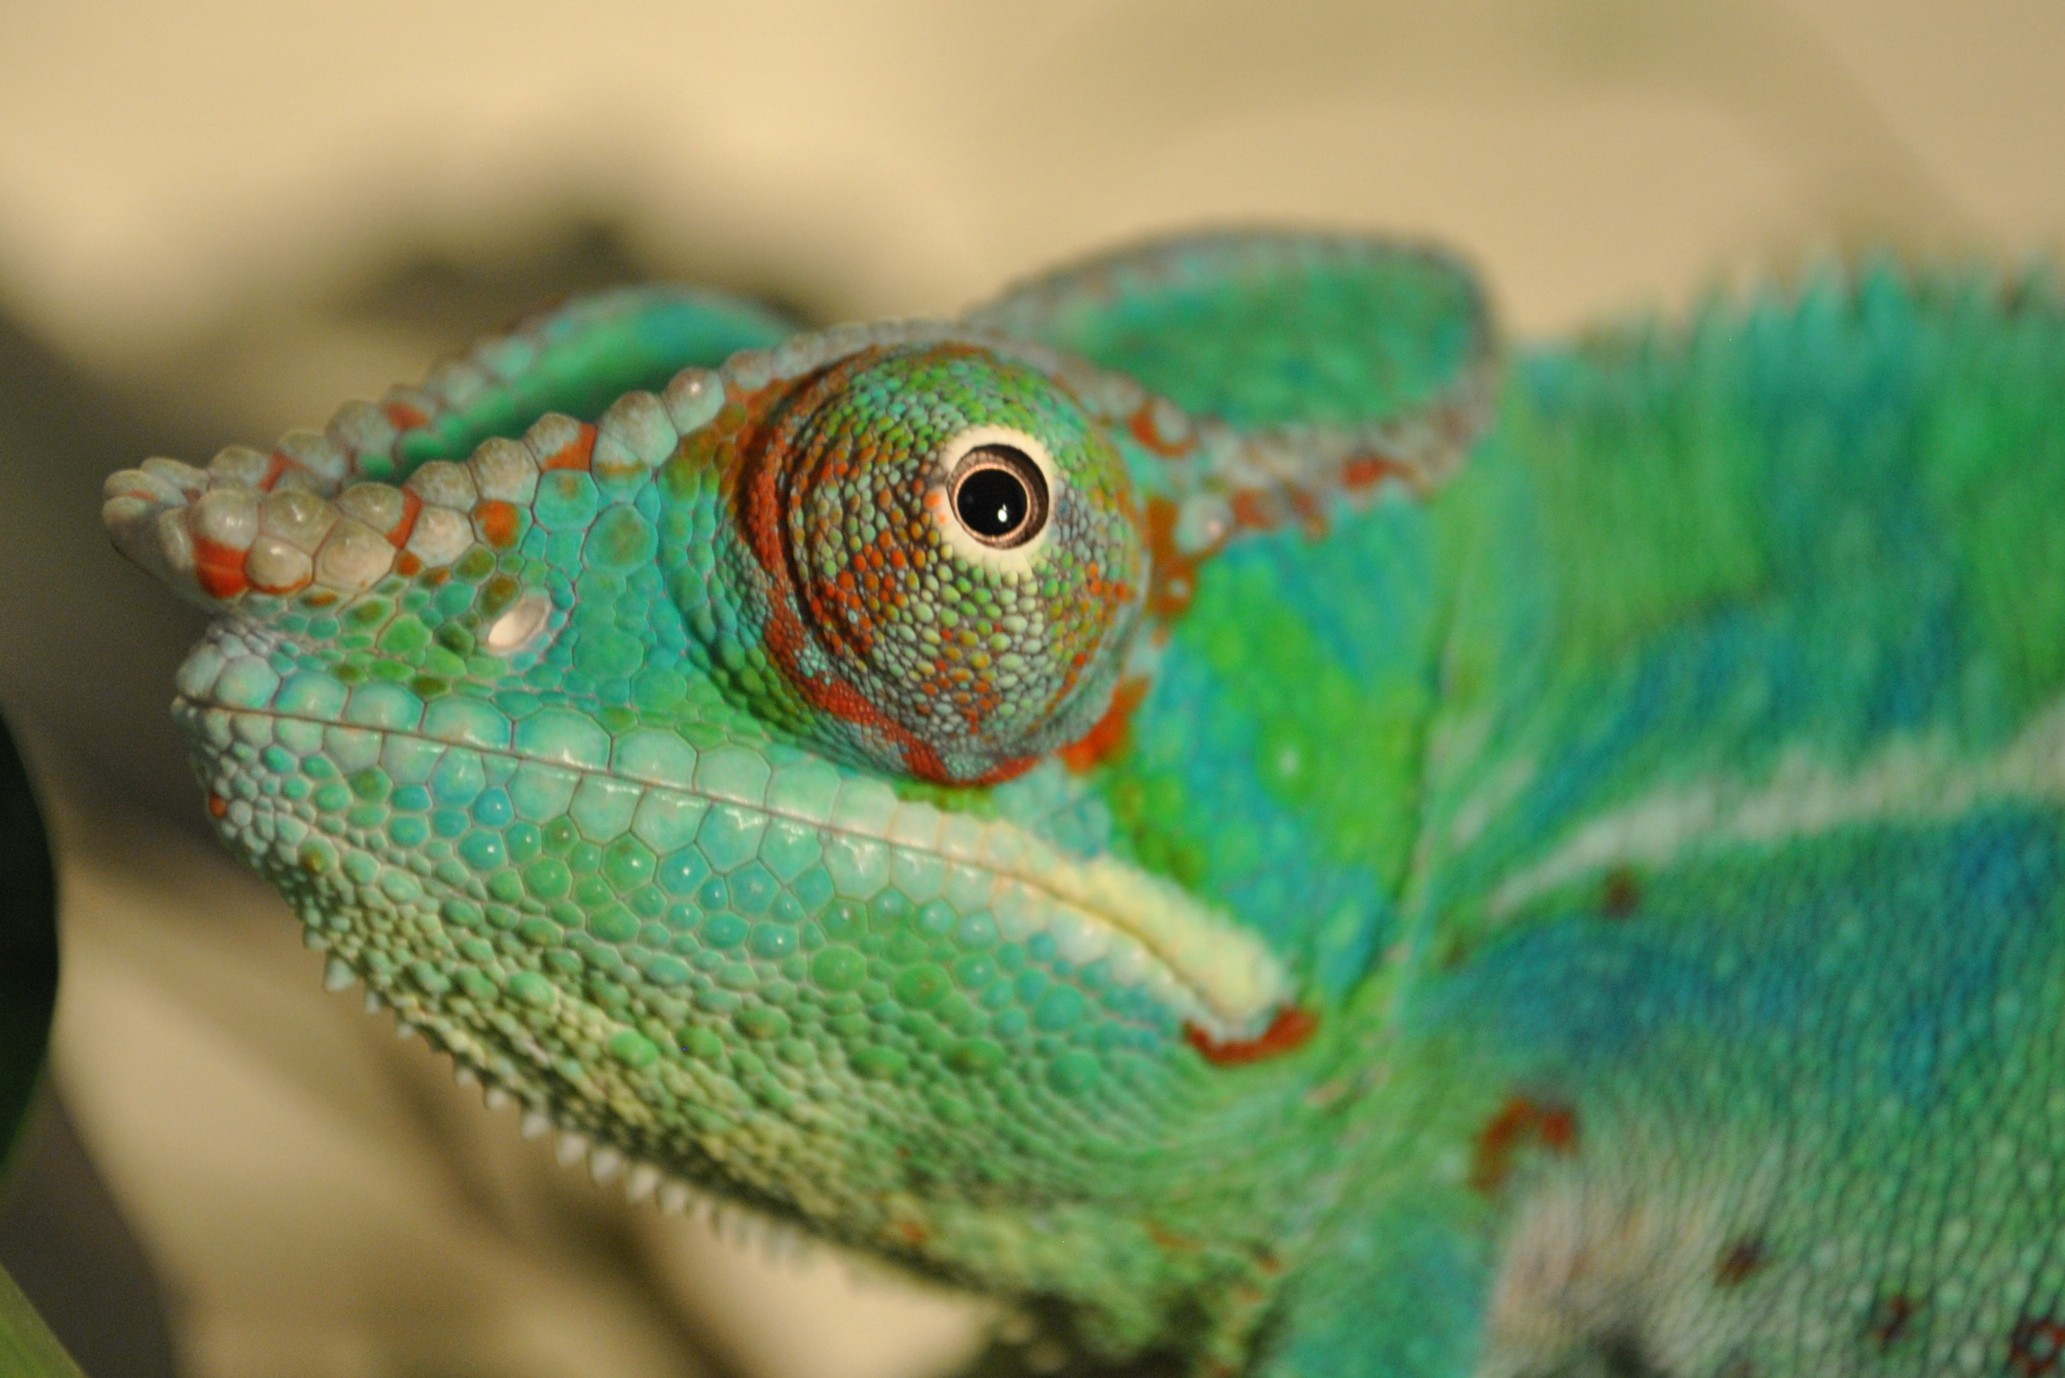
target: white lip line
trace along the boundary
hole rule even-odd
[[[1083,914],[1134,945],[1196,1003],[1201,1011],[1217,1012],[1217,1005],[1199,988],[1198,984],[1144,938],[1115,917],[1067,897],[1042,880],[1014,871],[1001,870],[987,864],[953,857],[935,847],[922,846],[811,819],[762,804],[757,805],[679,785],[609,772],[604,778],[626,780],[645,789],[672,791],[704,802],[751,810],[770,820],[780,820],[827,833],[939,858],[947,864],[971,866],[993,876],[1016,882],[1047,896],[1057,906]],[[583,776],[606,774],[595,769],[524,755],[512,750],[445,741],[411,731],[326,720],[175,694],[173,709],[220,710],[231,714],[307,723],[313,726],[405,738],[441,748],[466,750],[514,761],[567,770]],[[927,803],[897,799],[899,807],[914,804],[945,817],[945,812]],[[1033,846],[1052,848],[1020,831]],[[1077,866],[1085,864],[1062,857],[1058,864]]]

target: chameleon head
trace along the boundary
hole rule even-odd
[[[1094,733],[1139,634],[1147,560],[1126,463],[1111,424],[1035,354],[935,325],[810,334],[620,399],[593,426],[548,413],[519,438],[488,438],[462,460],[436,458],[420,408],[348,406],[326,432],[223,453],[205,472],[159,459],[110,479],[105,516],[120,548],[218,618],[179,674],[177,709],[222,836],[285,894],[340,981],[355,978],[469,1069],[604,1150],[881,1249],[1037,1289],[1081,1256],[1040,1243],[1104,1201],[1127,1213],[1131,1180],[1229,1095],[1196,1046],[1259,1034],[1288,998],[1288,979],[1261,939],[1113,852],[1110,812],[1055,753]]]

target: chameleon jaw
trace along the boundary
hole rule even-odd
[[[959,913],[989,913],[1006,942],[1046,935],[1061,958],[1079,968],[1101,962],[1116,985],[1144,990],[1167,1012],[1215,1042],[1234,1043],[1260,1035],[1294,996],[1292,979],[1262,939],[1167,883],[1105,855],[1077,858],[1009,820],[950,812],[923,800],[901,799],[887,783],[769,743],[692,747],[672,728],[638,728],[614,738],[573,707],[554,708],[513,724],[483,699],[451,695],[426,703],[393,682],[350,687],[319,671],[299,670],[282,680],[267,663],[274,632],[228,617],[215,623],[180,671],[174,713],[204,774],[214,782],[218,824],[261,865],[323,828],[313,807],[262,847],[246,831],[257,821],[261,796],[272,811],[284,804],[266,790],[268,748],[330,756],[342,777],[383,762],[397,778],[426,776],[450,752],[497,762],[531,792],[615,815],[622,829],[662,853],[686,840],[680,820],[720,810],[754,829],[806,830],[815,835],[839,897],[866,903],[893,881],[914,899],[942,897]]]

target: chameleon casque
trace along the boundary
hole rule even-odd
[[[329,964],[611,1174],[678,1206],[692,1186],[1030,1309],[1090,1368],[1223,1375],[2037,1375],[2065,1371],[2065,307],[2045,275],[1868,264],[1704,304],[1682,325],[1634,324],[1504,355],[1472,276],[1442,252],[1378,239],[1256,231],[1158,241],[1075,265],[955,319],[805,330],[746,302],[688,288],[633,288],[575,300],[273,449],[229,448],[203,470],[159,459],[110,479],[105,517],[120,549],[217,618],[179,674],[176,707],[222,836],[285,895]]]

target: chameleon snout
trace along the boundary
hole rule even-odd
[[[185,600],[214,610],[245,603],[249,595],[295,598],[310,606],[334,605],[362,595],[392,573],[413,576],[453,567],[479,540],[492,540],[502,519],[513,525],[514,512],[504,494],[520,486],[506,464],[462,465],[439,461],[423,466],[403,485],[360,481],[331,494],[318,473],[236,446],[202,469],[165,458],[114,474],[106,484],[103,518],[118,549]]]

